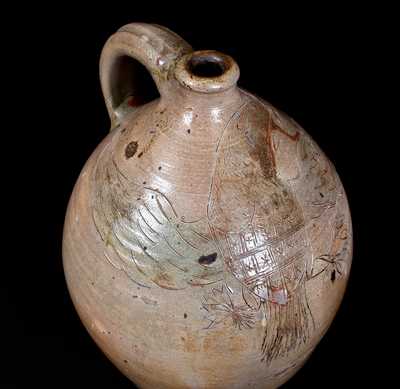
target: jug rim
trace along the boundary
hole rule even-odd
[[[235,86],[239,78],[240,74],[239,67],[234,59],[229,55],[213,50],[201,50],[194,51],[183,56],[177,62],[174,73],[176,78],[182,85],[191,90],[204,93],[215,93],[224,91]]]

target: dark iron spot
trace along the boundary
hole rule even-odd
[[[138,158],[141,158],[143,154],[143,152],[141,152],[138,154]]]
[[[146,185],[146,181],[143,181],[143,185]]]
[[[189,129],[187,129],[187,133],[190,134],[191,130]]]
[[[161,170],[163,168],[160,166],[159,165],[158,170]]]
[[[322,198],[324,197],[323,193],[319,192],[321,193],[319,193]]]
[[[336,277],[336,272],[334,269],[331,274],[331,279],[332,283],[335,281]]]
[[[212,263],[216,260],[217,256],[217,253],[213,253],[205,256],[201,256],[198,260],[198,262],[202,265],[208,265]]]
[[[125,358],[124,363],[128,363],[128,362]]]
[[[133,142],[128,143],[125,149],[125,155],[126,159],[128,159],[134,156],[136,152],[138,147],[138,143],[135,141],[131,141]]]
[[[143,250],[146,251],[147,249],[146,245],[145,247],[144,245]]]
[[[188,314],[184,313],[184,317],[186,320],[187,316],[187,315]]]

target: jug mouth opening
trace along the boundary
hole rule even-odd
[[[175,70],[175,77],[185,87],[192,90],[205,93],[214,93],[226,90],[236,85],[240,72],[238,66],[231,56],[213,50],[197,51],[187,54],[180,59],[177,64]]]

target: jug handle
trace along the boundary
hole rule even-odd
[[[123,92],[121,97],[121,91],[118,90],[117,79],[124,76],[119,74],[119,65],[124,57],[130,57],[140,62],[150,73],[162,98],[168,91],[168,81],[170,78],[170,70],[179,58],[183,55],[192,51],[191,46],[179,36],[165,27],[153,24],[139,23],[132,23],[122,27],[108,39],[103,48],[100,60],[100,76],[101,86],[106,105],[111,121],[111,129],[118,125],[126,110],[123,107],[123,103],[127,96],[138,97],[141,91],[136,89],[136,85],[129,86],[130,82],[122,83],[132,89]],[[130,77],[127,73],[126,78]]]

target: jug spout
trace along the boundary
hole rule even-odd
[[[220,93],[231,89],[235,87],[240,75],[239,67],[233,58],[225,54],[212,50],[203,50],[189,53],[180,58],[175,68],[175,77],[180,83],[190,90],[201,93],[212,94]]]
[[[233,58],[228,55],[212,50],[204,50],[200,51],[193,51],[183,56],[177,61],[172,73],[172,81],[169,86],[169,91],[165,94],[164,99],[166,104],[178,105],[182,107],[190,105],[191,103],[201,110],[203,115],[208,113],[214,116],[221,110],[230,111],[234,112],[241,104],[244,97],[237,85],[240,73],[239,67]]]

